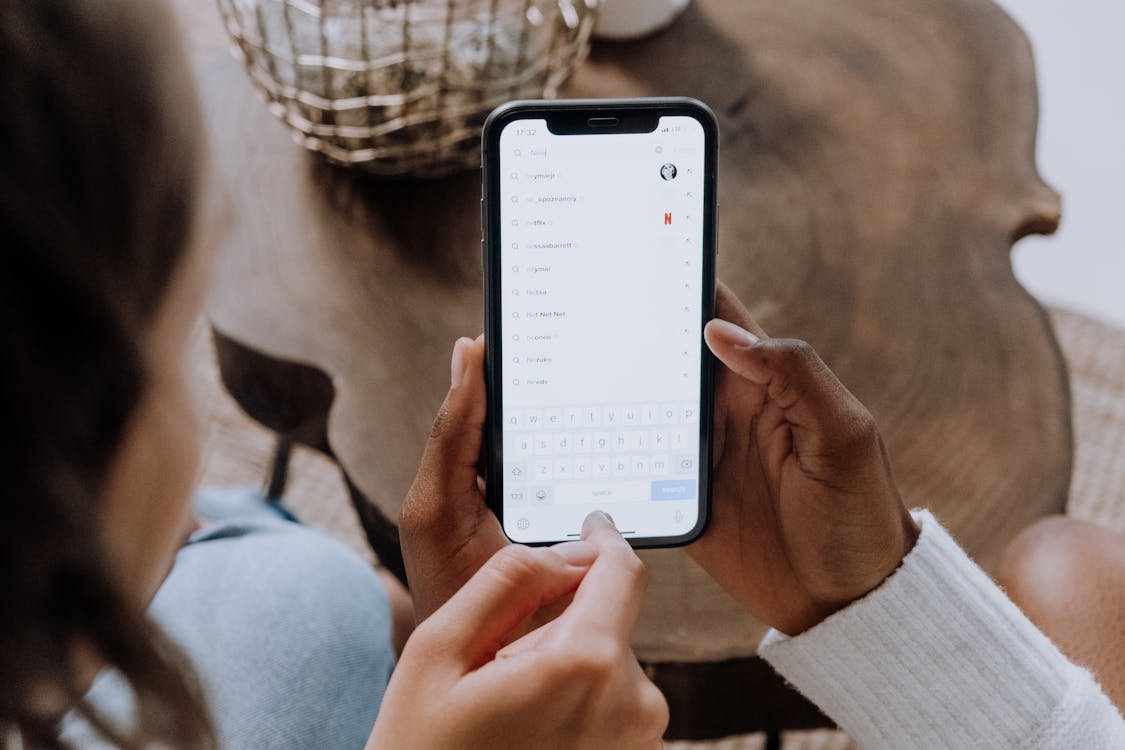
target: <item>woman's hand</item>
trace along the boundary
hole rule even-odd
[[[510,545],[496,553],[449,601],[421,624],[409,640],[386,693],[368,748],[372,750],[531,748],[659,748],[668,720],[667,704],[658,689],[646,678],[628,646],[644,589],[644,567],[606,515],[595,512],[584,523],[582,542],[567,542],[546,550]],[[573,601],[557,618],[510,641],[540,607],[573,593]]]
[[[720,284],[717,297],[718,317],[705,328],[705,340],[721,363],[716,376],[713,502],[711,526],[688,551],[750,613],[786,634],[800,633],[878,586],[896,569],[917,538],[918,530],[899,497],[884,444],[869,412],[840,382],[805,341],[768,339],[731,291]]]
[[[484,380],[484,344],[482,335],[474,341],[464,337],[455,342],[451,363],[451,387],[437,415],[417,473],[400,513],[399,524],[400,538],[417,621],[422,622],[457,591],[499,550],[510,544],[493,513],[487,508],[477,468],[482,451],[486,410],[486,392]]]

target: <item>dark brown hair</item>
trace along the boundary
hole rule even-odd
[[[18,735],[26,748],[59,748],[57,712],[46,709],[64,697],[119,746],[136,746],[154,741],[182,749],[214,746],[198,686],[176,650],[115,586],[99,544],[97,497],[144,389],[146,375],[142,344],[186,249],[194,218],[200,156],[199,117],[183,54],[161,2],[117,0],[4,0],[0,5],[0,362],[0,651],[0,745]],[[129,682],[137,700],[137,727],[130,731],[109,727],[82,699],[83,688],[73,671],[75,644],[83,644]]]

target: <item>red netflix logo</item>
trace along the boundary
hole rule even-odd
[[[664,225],[672,225],[672,212],[664,212]]]

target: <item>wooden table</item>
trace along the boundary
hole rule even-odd
[[[1045,313],[1013,278],[1008,254],[1016,238],[1057,227],[1060,201],[1038,176],[1033,162],[1037,108],[1033,65],[1025,36],[990,0],[849,0],[698,0],[668,32],[631,44],[599,44],[566,93],[574,96],[693,95],[711,104],[721,121],[719,275],[746,301],[768,332],[808,339],[879,419],[907,502],[931,508],[986,566],[1015,532],[1039,516],[1063,510],[1069,480],[1071,440],[1066,372]],[[394,568],[393,520],[412,477],[434,413],[448,385],[448,358],[454,337],[479,333],[482,319],[477,173],[429,182],[373,182],[322,164],[294,145],[220,45],[194,45],[216,162],[234,200],[236,221],[223,250],[212,312],[225,384],[248,412],[274,429],[334,455],[350,480],[365,529],[380,555]],[[679,550],[644,552],[653,584],[634,644],[673,703],[671,736],[716,736],[772,725],[815,725],[824,719],[781,689],[753,652],[762,630]]]

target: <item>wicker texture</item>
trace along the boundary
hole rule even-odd
[[[479,165],[480,128],[491,109],[513,98],[551,98],[586,55],[600,0],[217,0],[224,23],[250,75],[269,100],[271,111],[289,125],[299,143],[337,163],[359,166],[380,176],[432,177]]]

